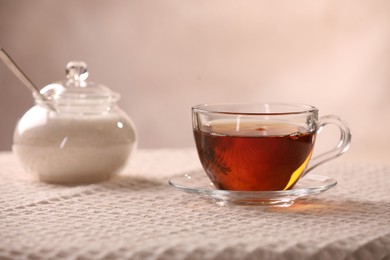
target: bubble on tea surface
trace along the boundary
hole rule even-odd
[[[301,135],[301,133],[299,132],[295,132],[289,135],[292,140],[297,140]]]
[[[267,129],[264,127],[259,127],[254,130],[258,131],[260,133],[265,135],[267,133]]]

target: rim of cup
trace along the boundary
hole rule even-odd
[[[193,106],[192,109],[194,112],[213,113],[223,114],[242,115],[281,115],[304,114],[319,112],[317,108],[311,105],[295,103],[204,103]]]

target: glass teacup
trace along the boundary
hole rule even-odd
[[[223,190],[248,191],[271,191],[292,189],[300,178],[319,165],[339,156],[348,150],[351,139],[350,131],[346,123],[339,116],[329,115],[318,118],[318,110],[315,106],[296,104],[264,103],[256,104],[205,104],[194,106],[192,110],[193,130],[199,157],[205,172],[216,187]],[[314,148],[317,135],[323,127],[330,124],[336,125],[340,131],[340,139],[336,147],[331,150],[312,158]]]

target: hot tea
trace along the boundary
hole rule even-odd
[[[200,129],[194,129],[194,135],[199,156],[204,169],[209,177],[217,188],[227,190],[258,191],[284,190],[292,188],[301,176],[309,161],[313,150],[316,132],[311,132],[300,126],[290,124],[274,123],[267,122],[263,123],[258,123],[250,122],[237,124],[233,122],[216,122],[203,125]]]

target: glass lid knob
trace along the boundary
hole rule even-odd
[[[66,77],[68,80],[79,81],[85,81],[88,77],[89,73],[87,69],[87,65],[85,62],[81,61],[71,61],[67,63],[66,68]]]

